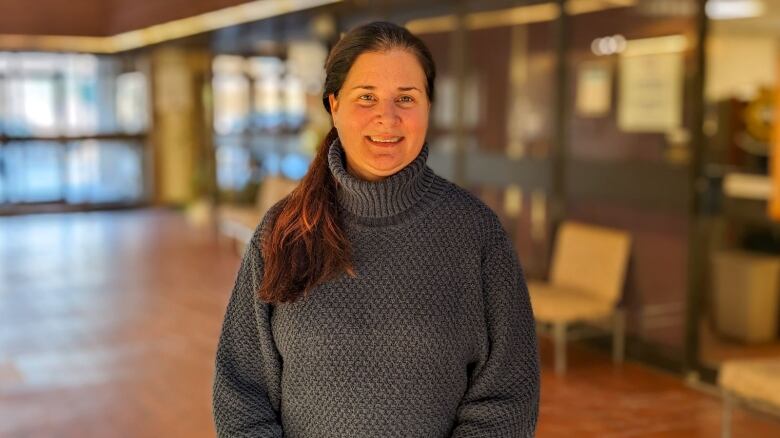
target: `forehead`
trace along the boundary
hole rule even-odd
[[[394,87],[407,85],[421,87],[425,84],[425,74],[417,58],[410,51],[400,50],[394,50],[385,52],[366,52],[359,55],[351,67],[344,84],[369,85],[379,87],[386,85]]]

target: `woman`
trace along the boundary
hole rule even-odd
[[[358,28],[345,35],[328,56],[323,103],[335,122],[299,187],[267,213],[247,248],[227,310],[217,353],[213,403],[216,426],[220,437],[356,438],[419,437],[526,437],[534,434],[538,409],[539,373],[534,321],[523,276],[513,246],[494,213],[470,193],[434,174],[426,164],[429,149],[425,141],[435,76],[433,58],[421,41],[402,27],[378,21]]]

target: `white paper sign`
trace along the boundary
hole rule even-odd
[[[602,117],[607,115],[610,111],[612,95],[611,91],[612,83],[612,77],[610,65],[604,62],[586,62],[580,65],[578,72],[576,102],[576,108],[579,115],[586,117]]]
[[[675,52],[620,57],[620,90],[618,114],[618,125],[624,132],[667,132],[679,127],[682,121],[683,79],[683,53]]]

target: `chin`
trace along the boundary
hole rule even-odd
[[[393,163],[392,165],[384,164],[378,164],[372,167],[372,173],[379,175],[384,177],[389,176],[401,170],[405,167],[402,163]]]

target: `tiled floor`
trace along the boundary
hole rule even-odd
[[[175,212],[149,210],[140,211],[0,218],[0,437],[212,437],[210,391],[214,352],[224,310],[239,261],[227,244],[219,245],[210,229],[196,229]],[[613,368],[605,355],[572,346],[569,374],[557,378],[546,365],[544,369],[539,437],[710,437],[719,435],[720,400],[686,387],[680,379],[629,362],[620,369]],[[780,421],[740,410],[735,415],[735,437],[780,437]],[[549,345],[542,342],[544,364],[551,363]]]

